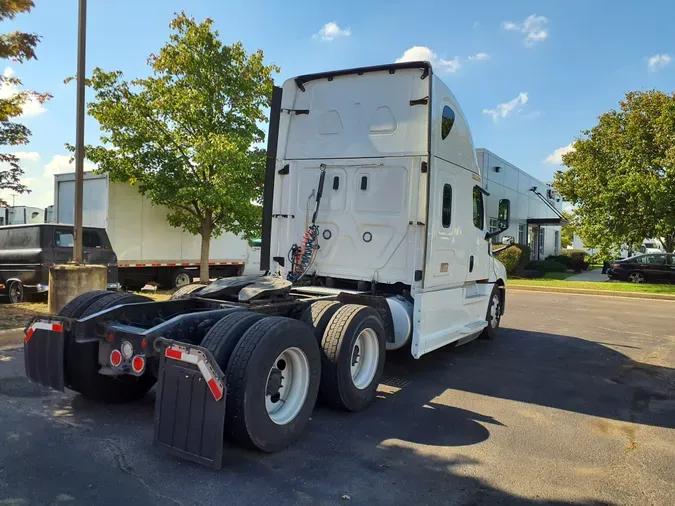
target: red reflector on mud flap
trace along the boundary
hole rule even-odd
[[[57,332],[63,332],[63,325],[60,323],[55,323],[44,321],[37,321],[30,326],[26,332],[25,342],[29,342],[36,329],[45,330]]]
[[[169,348],[167,348],[165,352],[165,356],[172,359],[181,360],[182,358],[182,354],[180,351]]]
[[[209,365],[203,352],[192,349],[186,349],[186,351],[182,351],[173,347],[166,347],[165,354],[166,357],[193,364],[197,366],[217,402],[224,397],[224,388],[220,380],[216,378],[216,374],[212,367]]]

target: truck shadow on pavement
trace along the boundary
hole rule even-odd
[[[627,422],[670,428],[675,428],[675,369],[634,360],[611,346],[633,353],[641,347],[609,343],[600,343],[576,337],[515,329],[503,328],[498,339],[491,341],[477,340],[459,348],[447,347],[418,360],[396,357],[389,361],[387,373],[417,381],[423,378],[445,389],[451,389]]]

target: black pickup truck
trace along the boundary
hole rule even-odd
[[[49,267],[56,264],[65,264],[72,260],[73,252],[73,225],[63,225],[51,224],[36,224],[0,226],[0,295],[8,297],[11,303],[21,303],[28,294],[46,292],[49,288]],[[108,289],[119,288],[117,264],[117,259],[105,230],[98,228],[83,228],[83,258],[86,263],[104,265],[108,267]]]

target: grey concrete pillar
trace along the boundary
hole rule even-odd
[[[54,314],[58,314],[61,310],[69,301],[86,292],[94,290],[105,290],[107,286],[107,267],[100,265],[57,265],[50,268],[49,281],[48,303],[50,313]]]

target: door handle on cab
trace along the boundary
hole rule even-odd
[[[473,270],[474,264],[474,257],[472,254],[470,257],[469,268],[469,269],[470,274]]]

